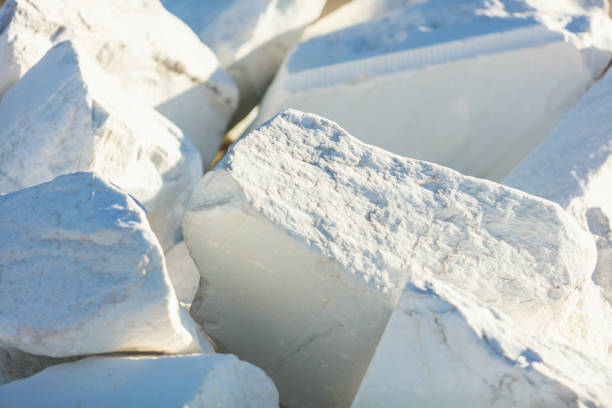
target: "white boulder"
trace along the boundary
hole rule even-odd
[[[92,170],[137,198],[147,210],[149,220],[163,247],[168,248],[180,241],[180,225],[185,205],[195,184],[202,174],[202,164],[197,150],[178,128],[149,106],[140,104],[128,95],[115,78],[104,73],[95,62],[82,52],[82,48],[67,41],[55,46],[15,85],[7,92],[0,103],[0,193],[6,193],[48,181],[62,174],[77,171]]]
[[[612,103],[612,73],[608,72],[605,76],[595,83],[576,107],[562,120],[551,134],[505,178],[503,183],[558,203],[578,220],[585,230],[590,231],[598,242],[598,263],[593,278],[609,301],[612,302],[612,134],[612,120],[608,111]]]
[[[0,196],[0,342],[29,353],[57,357],[124,351],[149,351],[170,353],[212,351],[212,347],[200,338],[197,326],[179,305],[166,272],[162,250],[146,219],[145,212],[136,201],[92,173],[75,173],[58,177],[50,182]]]
[[[229,119],[236,107],[238,96],[236,86],[221,68],[213,52],[200,42],[196,35],[183,23],[166,11],[158,0],[8,0],[0,14],[0,96],[44,56],[53,45],[64,40],[75,40],[81,43],[91,58],[95,58],[104,71],[117,77],[126,89],[140,104],[154,107],[176,124],[194,143],[202,155],[205,168],[211,162],[219,146]]]
[[[237,117],[245,116],[259,100],[278,69],[286,53],[299,39],[304,28],[313,21],[318,18],[327,0],[224,0],[220,1],[182,0],[161,0],[165,7],[189,25],[202,41],[215,52],[222,65],[236,82],[240,90],[240,105]]]
[[[230,355],[209,354],[205,355],[173,356],[132,358],[128,357],[90,357],[74,363],[58,365],[47,369],[35,376],[0,387],[0,405],[5,408],[30,407],[133,407],[164,408],[173,407],[198,408],[202,407],[211,408],[241,407],[278,408],[278,394],[272,381],[259,369]]]
[[[374,10],[372,20],[348,26],[340,19],[339,30],[331,31],[329,24],[317,30],[325,34],[312,37],[297,45],[285,60],[261,104],[257,126],[285,108],[294,108],[322,115],[336,121],[361,140],[400,154],[441,164],[467,174],[499,181],[548,134],[607,65],[612,47],[612,23],[607,15],[607,2],[595,1],[584,7],[574,0],[525,1],[449,0],[431,0],[408,7],[400,7],[392,0],[389,13]]]
[[[198,289],[200,280],[200,275],[198,269],[190,255],[189,250],[184,242],[182,241],[165,253],[167,270],[178,299],[181,303],[190,304],[192,301]]]
[[[190,311],[219,345],[264,369],[277,383],[283,404],[290,406],[349,406],[390,313],[407,282],[416,277],[438,277],[512,316],[523,330],[535,335],[554,335],[563,327],[595,265],[596,252],[592,237],[554,203],[487,181],[471,178],[437,165],[401,157],[361,143],[328,119],[295,111],[286,111],[234,144],[226,156],[196,187],[183,219],[185,241],[201,273],[203,282]]]
[[[403,407],[407,406],[436,407],[606,407],[612,406],[612,371],[609,366],[585,356],[561,343],[523,335],[509,318],[496,310],[488,308],[469,296],[462,295],[439,282],[428,282],[418,285],[408,285],[390,319],[352,405],[353,408],[370,407]]]

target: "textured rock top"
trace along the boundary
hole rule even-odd
[[[0,196],[0,341],[31,353],[54,356],[88,354],[126,350],[178,352],[184,350],[197,350],[190,321],[183,325],[182,314],[166,273],[161,247],[146,220],[145,212],[137,202],[91,173],[75,173],[59,177],[50,182]]]
[[[435,275],[479,295],[484,301],[519,309],[531,302],[564,302],[591,274],[595,260],[595,249],[592,239],[558,205],[494,183],[462,175],[452,170],[426,162],[401,157],[359,142],[334,123],[321,117],[290,110],[280,114],[236,143],[215,169],[203,178],[191,199],[191,210],[231,206],[264,216],[280,229],[319,253],[336,260],[353,273],[386,294],[398,294],[411,276],[425,277]]]

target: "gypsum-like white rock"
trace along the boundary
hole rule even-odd
[[[145,351],[171,353],[204,351],[212,352],[212,347],[201,338],[196,325],[179,305],[166,272],[162,250],[146,219],[145,212],[136,201],[92,173],[82,172],[58,177],[50,182],[0,196],[0,342],[32,354],[60,357],[123,351]]]
[[[31,376],[50,366],[71,361],[73,358],[55,358],[30,354],[9,346],[0,344],[0,385]]]
[[[605,76],[594,84],[576,107],[562,120],[551,134],[505,178],[503,183],[535,195],[543,197],[559,204],[577,219],[584,229],[591,232],[598,242],[598,262],[593,278],[609,301],[612,302],[612,231],[610,225],[612,221],[612,134],[612,121],[609,117],[609,107],[612,102],[612,75],[609,71]]]
[[[96,59],[105,72],[117,76],[130,95],[144,105],[154,107],[177,125],[194,143],[202,155],[205,169],[211,163],[221,142],[228,121],[237,106],[238,94],[236,86],[221,68],[217,59],[211,50],[200,42],[196,35],[183,23],[166,11],[158,0],[109,0],[101,2],[94,0],[8,0],[0,14],[0,96],[42,58],[54,44],[67,40],[77,40],[92,58]]]
[[[564,344],[537,337],[524,336],[512,320],[497,311],[485,307],[477,301],[461,294],[438,282],[428,282],[421,285],[409,284],[391,317],[351,407],[405,407],[408,401],[410,406],[445,407],[453,406],[470,407],[605,407],[612,405],[612,372],[609,367],[580,353]]]
[[[240,102],[236,116],[237,120],[244,116],[258,103],[289,49],[298,41],[304,28],[313,21],[318,18],[326,2],[325,0],[219,0],[211,1],[189,0],[161,0],[165,7],[189,25],[202,41],[214,51],[222,65],[236,82],[240,91]]]
[[[555,204],[491,182],[467,177],[441,166],[397,156],[357,141],[334,123],[320,117],[289,110],[239,140],[217,166],[203,178],[194,191],[182,222],[185,241],[202,275],[202,284],[190,311],[219,345],[264,369],[275,381],[286,406],[349,406],[388,317],[406,282],[414,277],[437,276],[511,315],[523,330],[536,335],[555,335],[575,306],[595,264],[595,246],[589,234]]]
[[[4,407],[44,407],[73,406],[96,407],[193,407],[221,408],[230,407],[278,407],[278,394],[271,380],[259,369],[230,355],[208,354],[204,355],[149,357],[90,357],[74,363],[54,366],[30,378],[0,387],[0,404]]]
[[[200,275],[198,269],[190,255],[189,250],[184,242],[182,241],[165,253],[166,264],[169,276],[179,301],[190,305],[199,287]]]
[[[201,160],[195,147],[173,124],[153,109],[135,102],[114,78],[106,74],[72,42],[63,42],[53,47],[0,101],[0,193],[6,193],[48,181],[62,174],[91,169],[137,198],[147,210],[150,223],[164,249],[180,241],[181,234],[180,227],[184,207],[195,184],[202,174]]]
[[[262,102],[259,117],[254,125],[260,124],[285,108],[294,108],[322,115],[336,121],[361,140],[402,155],[435,162],[467,174],[499,181],[548,134],[586,90],[595,77],[606,67],[612,47],[612,24],[607,15],[607,7],[581,7],[573,1],[539,2],[537,8],[522,1],[489,2],[482,0],[432,0],[415,6],[400,9],[372,20],[309,39],[297,45],[285,60]]]

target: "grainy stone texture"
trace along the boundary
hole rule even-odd
[[[98,62],[105,72],[116,76],[131,96],[144,105],[153,106],[177,125],[194,143],[202,155],[205,168],[212,161],[223,137],[227,123],[237,104],[238,94],[236,86],[221,68],[213,52],[200,42],[195,34],[183,23],[166,11],[158,0],[8,0],[0,14],[0,96],[44,56],[54,44],[67,40],[77,41]]]
[[[165,269],[162,250],[146,219],[144,211],[133,199],[91,173],[82,172],[61,176],[50,182],[0,196],[0,342],[33,354],[57,357],[124,351],[147,351],[169,353],[211,351],[213,347],[200,338],[197,326],[179,305]]]
[[[351,401],[387,319],[405,285],[413,279],[435,277],[510,315],[527,334],[558,336],[575,307],[595,265],[596,251],[591,236],[557,205],[498,184],[468,177],[434,164],[400,157],[360,142],[329,120],[295,111],[286,111],[237,142],[215,169],[206,174],[194,192],[184,218],[183,229],[187,244],[202,276],[202,286],[190,310],[217,343],[267,371],[278,385],[284,405],[347,406]]]

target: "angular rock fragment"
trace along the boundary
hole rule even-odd
[[[201,160],[195,147],[172,123],[150,107],[141,105],[128,96],[116,79],[104,73],[96,64],[71,42],[63,42],[53,47],[0,101],[0,193],[6,193],[48,181],[62,174],[82,170],[92,170],[137,198],[147,210],[149,220],[163,247],[168,248],[180,240],[180,225],[184,207],[195,184],[202,174]]]
[[[573,310],[595,264],[595,246],[589,234],[555,204],[491,182],[467,177],[441,166],[397,156],[357,141],[334,123],[320,117],[289,110],[236,142],[226,156],[196,187],[184,216],[183,229],[186,243],[202,275],[202,284],[190,310],[219,345],[264,369],[278,385],[282,403],[291,406],[349,406],[390,313],[407,282],[417,278],[437,277],[514,317],[521,329],[533,335],[557,334]]]
[[[165,253],[167,270],[178,299],[181,303],[191,304],[199,286],[200,276],[198,269],[190,255],[189,250],[184,242],[181,242]]]
[[[220,67],[215,55],[184,24],[165,10],[158,0],[125,1],[121,0],[8,0],[0,15],[0,96],[44,56],[54,44],[67,40],[75,40],[81,43],[91,58],[95,58],[105,72],[117,76],[130,95],[143,105],[154,107],[176,124],[194,143],[202,155],[205,168],[211,162],[223,136],[227,122],[235,109],[238,97],[236,86]]]
[[[319,16],[326,2],[325,0],[233,0],[211,1],[189,0],[161,0],[165,7],[189,25],[205,44],[215,52],[221,63],[238,85],[240,90],[240,102],[238,119],[247,114],[258,102],[266,88],[274,76],[286,53],[298,40],[304,28]]]
[[[598,262],[593,278],[609,301],[612,302],[612,134],[612,120],[609,114],[609,108],[612,103],[612,73],[608,72],[605,76],[595,83],[576,107],[562,120],[551,134],[505,178],[503,183],[535,195],[540,196],[557,203],[575,217],[586,231],[591,231],[598,244]]]
[[[349,26],[341,22],[338,30],[330,31],[329,23],[319,30],[324,33],[298,44],[285,60],[262,103],[256,126],[286,108],[294,108],[322,115],[338,122],[359,139],[402,155],[435,162],[467,174],[499,181],[550,132],[608,63],[612,46],[612,25],[603,2],[589,2],[589,8],[570,1],[529,2],[525,1],[447,0],[432,0],[409,7],[390,8],[389,13],[375,12],[372,20]]]
[[[507,317],[497,311],[482,306],[478,301],[462,295],[439,282],[429,282],[419,285],[408,285],[391,317],[351,407],[405,407],[408,400],[410,406],[449,407],[607,407],[612,405],[612,369],[597,360],[593,360],[558,342],[523,335]]]
[[[143,210],[137,202],[92,173],[75,173],[59,177],[50,182],[0,196],[0,342],[33,354],[57,357],[123,351],[149,351],[170,353],[212,351],[212,347],[200,340],[197,327],[179,305],[166,272],[161,247],[150,229]]]
[[[18,407],[65,407],[69,406],[100,407],[202,407],[210,408],[247,407],[269,408],[278,407],[278,394],[272,381],[259,369],[230,355],[209,354],[202,355],[127,358],[111,357],[91,357],[69,364],[54,366],[30,378],[0,387],[0,405],[5,408]]]

